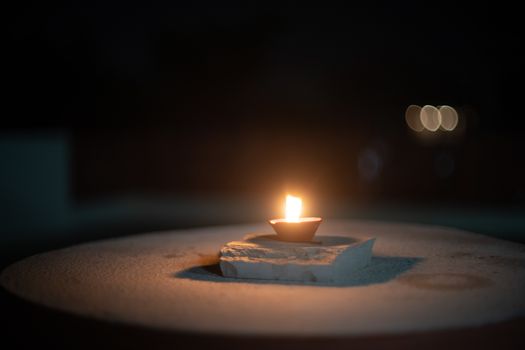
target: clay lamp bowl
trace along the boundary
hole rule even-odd
[[[275,219],[269,220],[269,223],[273,228],[280,240],[292,242],[310,242],[314,236],[322,220],[320,217],[303,217],[305,218],[293,219]]]

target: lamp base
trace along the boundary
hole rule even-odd
[[[305,218],[300,218],[295,221],[284,219],[277,219],[269,220],[269,224],[272,226],[278,237],[280,239],[284,241],[295,242],[307,242],[312,240],[322,220],[320,217],[307,217]]]

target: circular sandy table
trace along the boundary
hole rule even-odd
[[[159,232],[89,243],[33,256],[9,266],[1,275],[1,285],[12,293],[30,301],[74,314],[157,329],[217,334],[280,336],[346,336],[387,334],[477,326],[509,319],[525,314],[525,246],[449,228],[401,224],[347,221],[327,221],[321,226],[319,234],[342,235],[358,237],[371,236],[377,238],[371,265],[343,285],[312,285],[266,281],[229,279],[222,277],[217,267],[218,251],[225,242],[242,238],[246,233],[271,231],[267,225],[229,226],[179,231]]]

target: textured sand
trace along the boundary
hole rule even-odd
[[[265,225],[219,227],[193,230],[160,232],[90,243],[33,256],[12,265],[1,273],[0,284],[10,292],[37,303],[62,310],[101,319],[143,325],[148,327],[214,333],[288,335],[360,335],[454,328],[481,325],[525,315],[525,246],[448,228],[400,224],[348,221],[327,221],[321,226],[319,234],[377,238],[371,265],[342,286],[301,284],[290,282],[252,281],[228,279],[218,275],[218,251],[225,242],[241,239],[248,232],[270,232],[270,228]]]

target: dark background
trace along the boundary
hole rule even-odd
[[[282,214],[282,202],[287,191],[304,197],[306,214],[335,218],[348,218],[407,221],[453,226],[516,241],[525,242],[525,195],[523,155],[522,62],[521,12],[509,4],[486,2],[471,4],[443,1],[371,2],[319,7],[263,3],[232,7],[207,0],[182,6],[169,2],[139,6],[128,2],[77,1],[72,3],[44,2],[14,4],[8,9],[3,47],[3,115],[0,126],[1,266],[27,255],[88,240],[153,230],[260,221]],[[404,112],[410,104],[451,105],[459,112],[461,127],[453,132],[417,133],[406,127]]]

